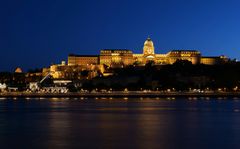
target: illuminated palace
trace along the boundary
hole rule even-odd
[[[200,52],[196,50],[173,50],[169,52],[166,54],[156,54],[153,42],[149,37],[144,43],[143,49],[143,53],[141,54],[134,54],[131,50],[123,49],[104,49],[100,51],[100,55],[72,55],[72,54],[68,56],[68,65],[89,65],[104,64],[108,66],[121,65],[123,66],[135,64],[143,65],[147,63],[149,61],[154,61],[156,65],[157,64],[161,65],[166,64],[172,64],[178,60],[187,60],[192,62],[192,64],[201,64],[199,63],[210,65],[218,64],[227,60],[227,58],[223,56],[215,57],[202,57]]]
[[[192,64],[202,64],[211,65],[220,64],[225,62],[229,59],[224,56],[209,57],[201,56],[200,52],[196,50],[173,50],[165,54],[156,54],[153,41],[149,37],[144,43],[143,50],[143,54],[134,54],[131,50],[125,49],[104,49],[100,51],[100,55],[80,55],[70,54],[68,57],[68,64],[63,63],[58,65],[52,65],[49,71],[54,72],[53,75],[56,78],[62,78],[69,77],[69,75],[74,75],[74,71],[90,70],[92,77],[96,76],[96,71],[104,72],[104,65],[110,67],[122,67],[130,65],[136,65],[143,66],[150,61],[153,61],[155,65],[161,65],[172,64],[178,60],[187,60],[192,62]],[[71,72],[69,74],[66,72]],[[66,71],[71,70],[73,71]]]

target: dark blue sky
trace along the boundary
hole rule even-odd
[[[48,66],[52,63],[59,63],[63,60],[67,60],[68,53],[83,54],[99,54],[99,50],[105,48],[122,48],[131,49],[136,53],[141,53],[144,41],[149,35],[153,40],[155,45],[156,53],[165,53],[172,49],[196,49],[201,51],[203,55],[212,56],[224,54],[231,58],[235,58],[240,59],[240,2],[228,0],[129,0],[28,0],[1,0],[0,5],[0,71],[13,71],[15,67],[20,67],[26,70],[32,68]]]

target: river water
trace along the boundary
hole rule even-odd
[[[240,99],[226,98],[219,98],[213,99],[209,98],[163,99],[138,98],[120,99],[92,99],[62,98],[8,99],[0,99],[0,149],[9,148],[47,148],[51,149],[58,148],[79,148],[83,149],[88,148],[102,148],[106,149],[111,148],[133,148],[152,149],[156,148],[167,149],[177,148],[188,149],[210,149],[240,148]]]

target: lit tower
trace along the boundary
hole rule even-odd
[[[148,37],[146,41],[144,42],[143,53],[145,63],[149,61],[154,61],[155,57],[154,46],[153,41]]]

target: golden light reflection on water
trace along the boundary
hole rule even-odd
[[[137,107],[129,109],[128,107],[115,107],[111,108],[113,107],[109,107],[107,108],[99,108],[96,110],[101,111],[120,111],[118,112],[123,111],[145,111],[143,112],[152,111],[160,110],[165,111],[176,110],[176,108],[159,107],[143,107],[135,108]]]
[[[76,148],[86,148],[90,146],[93,148],[115,148],[116,144],[123,148],[178,148],[175,143],[178,142],[178,145],[185,141],[185,147],[191,141],[197,141],[206,139],[212,139],[213,137],[209,135],[209,129],[214,129],[215,137],[219,137],[222,134],[229,133],[239,137],[238,129],[240,108],[239,110],[239,103],[236,99],[228,101],[224,100],[212,99],[208,101],[204,98],[200,98],[196,101],[191,98],[193,100],[168,100],[164,98],[159,99],[153,98],[131,99],[125,100],[122,98],[110,98],[95,100],[94,97],[91,101],[87,100],[82,101],[80,98],[53,98],[49,99],[47,98],[46,102],[39,101],[38,103],[32,100],[28,101],[24,108],[29,110],[18,109],[17,103],[26,104],[20,100],[14,101],[13,111],[17,110],[21,111],[18,116],[24,119],[21,125],[28,126],[34,124],[37,126],[31,128],[40,128],[41,131],[35,130],[31,130],[34,134],[42,133],[42,140],[46,141],[40,143],[46,148],[71,148],[73,145]],[[223,123],[215,124],[220,121],[225,121],[224,125],[228,126],[223,128]],[[223,129],[229,130],[220,132],[218,131]],[[4,112],[10,109],[8,106]],[[34,105],[28,104],[33,101]],[[228,116],[233,117],[228,119]],[[22,136],[22,131],[18,131],[20,132]],[[30,122],[35,121],[35,123]]]
[[[158,108],[150,107],[144,107],[144,105],[141,105],[134,107],[134,110],[138,110],[138,113],[133,115],[129,114],[101,114],[97,116],[97,120],[103,123],[97,123],[98,130],[98,134],[103,138],[104,146],[103,144],[104,147],[109,148],[114,148],[114,144],[113,142],[119,141],[126,140],[125,143],[128,144],[129,148],[151,148],[156,147],[156,143],[152,143],[155,142],[159,142],[158,146],[164,148],[164,145],[160,143],[158,137],[160,132],[166,132],[166,130],[161,130],[161,127],[158,126],[159,122],[164,122],[165,120],[160,118],[162,117],[156,114],[147,114],[144,112],[149,111],[155,110]],[[112,108],[103,108],[97,110],[116,111],[129,111],[133,110],[132,107],[116,107]],[[133,134],[136,138],[130,138]],[[108,145],[105,146],[105,142]]]
[[[48,134],[46,134],[48,137],[47,142],[48,147],[46,148],[60,148],[64,147],[69,146],[69,141],[67,137],[67,136],[70,137],[71,131],[71,122],[70,117],[71,113],[67,112],[66,110],[70,108],[71,103],[70,102],[66,102],[64,101],[69,101],[68,99],[60,98],[51,98],[49,106],[50,106],[51,112],[50,111],[46,120],[46,124],[48,125]]]
[[[64,98],[52,97],[53,98],[49,98],[48,100],[54,102],[68,101],[69,101],[69,98]]]
[[[102,144],[101,142],[102,147],[114,147],[114,144],[111,144],[111,142],[116,142],[124,140],[128,140],[126,135],[133,132],[136,137],[133,141],[140,141],[141,147],[138,142],[125,142],[132,144],[133,147],[142,148],[149,148],[156,147],[157,143],[153,144],[153,142],[157,142],[159,134],[160,133],[166,134],[169,126],[164,124],[164,129],[158,125],[165,121],[169,123],[169,120],[165,120],[166,116],[162,115],[146,113],[146,112],[164,110],[162,111],[171,110],[175,110],[174,108],[160,107],[148,107],[152,104],[147,100],[138,105],[133,107],[113,107],[109,106],[95,109],[98,111],[109,111],[110,113],[101,113],[90,115],[86,117],[83,114],[78,116],[81,120],[84,116],[84,121],[75,121],[75,124],[72,124],[71,119],[69,113],[57,111],[51,112],[50,116],[48,120],[49,126],[49,137],[48,148],[53,148],[67,146],[69,145],[69,138],[65,138],[64,136],[68,136],[72,133],[71,127],[77,125],[78,122],[81,127],[93,128],[97,130],[96,134],[93,134],[92,138],[93,137],[101,138]],[[68,102],[64,102],[64,106],[59,102],[52,102],[51,106],[53,110],[54,109],[58,109],[63,107],[68,109]],[[138,111],[137,114],[132,115],[120,113],[127,111]],[[96,125],[92,126],[94,124],[89,124],[89,126],[85,126],[85,122],[87,125],[87,121],[96,121]],[[159,143],[159,147],[164,147],[164,144]],[[119,113],[112,113],[110,112],[121,112]],[[80,134],[83,132],[75,132]],[[115,137],[117,140],[114,139],[114,135]],[[55,98],[52,100],[56,100]]]
[[[138,117],[136,124],[137,128],[137,130],[136,132],[139,140],[142,140],[141,148],[153,148],[157,147],[156,144],[152,143],[156,141],[159,142],[158,147],[164,148],[165,147],[163,143],[158,140],[162,139],[158,137],[159,135],[159,133],[164,135],[166,131],[166,130],[161,129],[164,127],[159,127],[160,122],[162,122],[166,121],[165,117],[163,116],[164,117],[154,114],[150,115],[144,114],[140,114]]]

